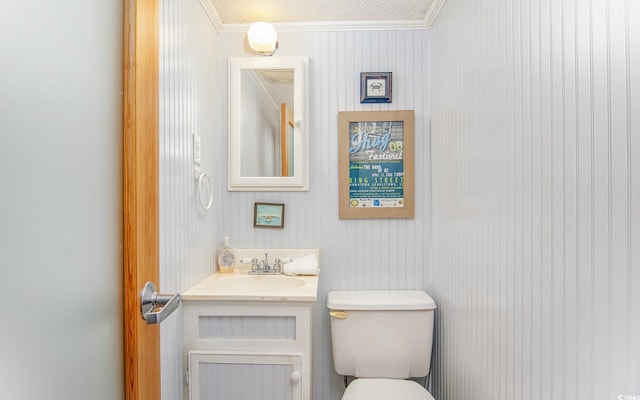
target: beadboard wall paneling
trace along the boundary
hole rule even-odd
[[[500,1],[448,0],[432,28],[432,67],[433,266],[428,287],[438,302],[434,395],[440,400],[616,399],[640,394],[640,243],[640,42],[640,2],[629,0],[526,0]]]
[[[216,243],[221,236],[231,235],[231,244],[238,248],[319,248],[321,268],[318,301],[314,309],[313,324],[313,399],[340,400],[343,390],[343,381],[334,372],[331,357],[329,322],[325,304],[328,290],[363,289],[424,289],[428,281],[431,252],[431,231],[429,77],[429,32],[422,30],[402,31],[312,32],[279,32],[278,49],[274,56],[308,56],[310,80],[310,190],[306,192],[229,192],[225,190],[227,181],[227,88],[221,85],[217,96],[215,114],[218,122],[214,147],[216,165],[214,177],[220,197],[215,229]],[[415,218],[411,220],[339,220],[338,213],[337,115],[339,111],[394,110],[411,109],[416,111]],[[393,71],[393,102],[389,104],[359,104],[359,74],[366,71]],[[282,230],[253,228],[253,207],[255,201],[285,203],[285,226]],[[245,56],[244,34],[221,33],[219,37],[217,82],[227,82],[227,57]]]
[[[193,133],[197,132],[202,138],[202,170],[213,176],[217,154],[214,153],[216,106],[214,93],[218,86],[215,73],[216,32],[205,8],[198,0],[171,1],[163,0],[160,7],[160,111],[160,282],[159,290],[164,293],[183,292],[213,271],[214,249],[213,251],[215,213],[220,200],[215,190],[212,210],[205,211],[201,208],[197,196],[197,183],[194,179],[193,148]],[[169,400],[181,399],[183,395],[183,364],[182,357],[183,335],[182,314],[180,309],[161,325],[161,348],[162,398]],[[213,179],[213,186],[217,189],[217,182]]]

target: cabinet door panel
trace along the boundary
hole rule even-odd
[[[191,400],[301,400],[301,379],[300,375],[301,355],[295,354],[283,354],[245,353],[240,354],[205,352],[189,352],[190,396]]]

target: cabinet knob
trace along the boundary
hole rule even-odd
[[[291,374],[291,380],[293,383],[297,383],[301,380],[301,376],[299,372],[296,371]]]

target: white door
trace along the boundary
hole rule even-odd
[[[122,82],[123,2],[119,0],[88,1],[84,0],[5,2],[0,13],[0,48],[2,61],[0,65],[0,296],[0,399],[62,399],[116,400],[124,398],[122,312],[121,210]]]

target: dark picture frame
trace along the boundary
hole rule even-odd
[[[392,103],[392,72],[363,72],[359,75],[361,76],[360,101],[362,103]]]
[[[275,228],[284,229],[284,204],[278,203],[268,203],[256,202],[254,205],[254,227],[271,228]]]

